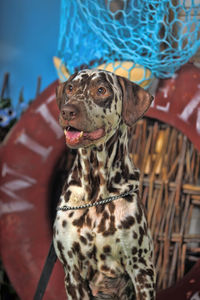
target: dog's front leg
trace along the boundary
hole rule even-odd
[[[132,265],[132,268],[128,267],[127,266],[127,271],[133,282],[135,287],[136,297],[137,300],[154,300],[155,298],[155,276],[153,267],[150,261],[148,261],[148,256],[145,265],[144,264],[144,263],[137,262],[137,263]],[[140,260],[139,257],[138,260]]]
[[[129,275],[130,276],[132,281],[135,288],[136,298],[138,300],[154,300],[155,298],[155,290],[156,278],[152,255],[152,251],[146,249],[148,248],[138,248],[133,246],[131,249],[131,254],[128,250],[129,254],[126,252],[128,254],[126,260],[126,270]]]
[[[88,300],[92,299],[90,289],[86,282],[86,281],[81,280],[79,276],[77,276],[76,272],[69,273],[65,275],[65,286],[68,300]]]
[[[136,296],[136,300],[155,300],[155,295],[156,275],[154,266],[153,261],[153,246],[151,238],[148,234],[142,236],[139,234],[141,230],[134,230],[133,236],[131,231],[127,232],[123,232],[123,236],[126,237],[123,242],[125,259],[124,259],[126,271],[130,277],[133,283],[135,290]],[[135,237],[135,239],[132,238]]]

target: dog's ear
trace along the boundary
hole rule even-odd
[[[118,77],[118,81],[122,91],[122,116],[125,123],[129,126],[133,126],[134,123],[143,116],[150,106],[152,101],[153,101],[153,96],[152,96],[146,91],[138,85],[123,77],[119,76],[116,77]]]
[[[65,83],[60,83],[56,88],[56,96],[57,104],[59,108],[60,109],[61,109],[62,103],[64,96],[64,91]]]

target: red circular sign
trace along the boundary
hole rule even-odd
[[[160,80],[158,90],[157,90],[155,99],[147,113],[147,116],[155,118],[169,124],[183,132],[192,142],[200,152],[200,69],[196,67],[195,68],[192,64],[188,64],[181,68],[179,72],[174,74],[173,78],[162,80]]]
[[[32,299],[46,258],[51,240],[51,231],[48,218],[48,212],[47,208],[49,181],[58,158],[64,149],[65,145],[63,136],[63,132],[57,122],[58,115],[58,111],[55,99],[55,88],[58,82],[54,82],[33,102],[11,131],[5,141],[1,149],[1,184],[0,188],[1,236],[1,256],[7,272],[18,294],[22,300]],[[64,275],[61,265],[57,263],[45,295],[45,299],[66,299],[64,288]]]

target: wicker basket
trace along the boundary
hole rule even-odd
[[[157,285],[158,289],[164,289],[170,286],[183,277],[187,270],[200,258],[200,153],[194,148],[192,143],[181,133],[174,128],[160,122],[154,121],[150,119],[143,119],[137,123],[135,127],[130,130],[130,150],[134,163],[141,171],[141,186],[143,186],[142,199],[147,211],[148,222],[152,232],[154,242],[155,254],[155,262],[158,276]]]

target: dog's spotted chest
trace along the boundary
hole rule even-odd
[[[59,254],[59,257],[65,267],[65,262],[68,262],[68,268],[78,270],[85,280],[89,280],[91,269],[94,274],[97,271],[108,277],[116,277],[125,272],[122,262],[125,258],[126,245],[126,241],[125,241],[129,234],[137,236],[137,230],[133,230],[129,233],[130,228],[131,228],[140,214],[139,209],[136,209],[136,205],[133,201],[132,205],[124,203],[124,199],[119,199],[117,205],[113,203],[108,204],[101,209],[102,211],[97,213],[97,208],[95,207],[78,211],[59,212],[55,222],[54,232],[55,246]],[[133,217],[127,210],[127,205],[131,209],[138,213]],[[141,228],[146,226],[141,219]],[[137,239],[136,238],[135,245],[138,249]],[[70,263],[73,257],[73,264]],[[148,251],[149,249],[151,245],[148,245]]]
[[[65,83],[59,89],[57,97],[60,110],[60,124],[66,132],[66,142],[69,147],[78,149],[77,155],[67,180],[64,185],[62,194],[60,198],[59,206],[77,206],[96,202],[112,196],[120,195],[128,191],[132,191],[131,195],[118,199],[107,204],[71,211],[57,211],[54,227],[54,244],[56,252],[64,267],[66,292],[69,300],[94,299],[153,300],[155,296],[155,273],[153,263],[153,247],[142,205],[139,198],[139,172],[134,166],[128,152],[127,125],[131,127],[150,105],[151,101],[149,94],[134,84],[109,72],[84,70],[74,75]],[[78,139],[72,139],[74,135]]]

